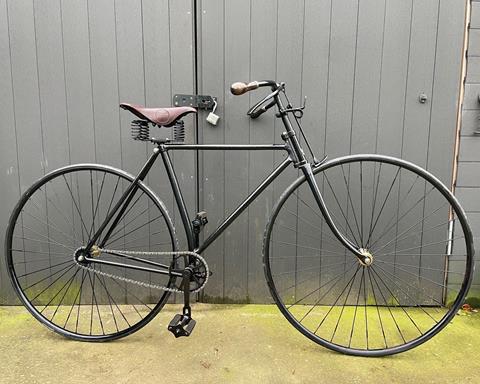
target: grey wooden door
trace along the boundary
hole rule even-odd
[[[3,254],[3,240],[8,218],[21,192],[48,171],[70,163],[91,162],[108,164],[136,173],[146,159],[152,147],[130,140],[130,115],[118,109],[119,102],[124,101],[152,106],[170,106],[173,93],[193,93],[193,83],[192,16],[190,0],[91,0],[0,0],[0,86],[2,138],[0,142],[0,163],[4,171],[1,183],[0,227],[1,271],[0,304],[13,302],[15,298],[6,273]],[[194,203],[194,154],[185,152],[174,154],[174,163],[185,187],[185,199],[192,210]],[[162,198],[171,213],[176,216],[171,193],[162,167],[157,167],[149,174],[148,183]],[[187,141],[192,142],[194,137],[191,119],[186,119]]]
[[[269,79],[286,82],[288,94],[294,103],[299,104],[305,94],[309,97],[303,125],[319,157],[324,153],[332,157],[353,153],[377,152],[405,158],[435,173],[447,184],[451,186],[465,19],[465,2],[442,1],[366,0],[335,1],[329,0],[288,1],[284,0],[252,1],[230,1],[202,0],[200,10],[200,93],[219,97],[220,124],[215,127],[201,122],[200,137],[204,143],[264,143],[279,142],[282,128],[272,114],[265,114],[258,121],[250,122],[245,113],[250,105],[262,96],[262,92],[252,92],[245,96],[235,97],[227,91],[233,81]],[[214,274],[206,290],[205,300],[232,302],[259,302],[270,301],[264,281],[261,254],[264,227],[273,203],[297,173],[291,172],[270,187],[206,254]],[[209,215],[207,233],[252,190],[281,158],[271,153],[212,153],[201,157],[202,180],[202,202]],[[428,98],[424,104],[418,100],[423,93]]]

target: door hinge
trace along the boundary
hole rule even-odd
[[[216,103],[217,98],[209,95],[203,95],[181,94],[175,94],[173,98],[173,103],[175,107],[188,106],[200,109],[211,110],[213,109]]]

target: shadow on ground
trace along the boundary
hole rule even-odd
[[[480,344],[480,314],[458,316],[438,335],[424,345],[403,354],[381,358],[358,358],[341,355],[318,346],[301,335],[283,318],[275,306],[195,304],[194,311],[197,327],[191,337],[176,339],[166,330],[166,326],[180,306],[169,305],[149,324],[139,332],[117,341],[106,343],[90,343],[71,341],[53,333],[39,323],[22,307],[0,307],[0,383],[194,383],[330,383],[480,383],[480,361],[477,357]]]

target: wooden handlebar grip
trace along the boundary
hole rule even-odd
[[[257,89],[259,85],[257,81],[254,81],[247,84],[242,82],[237,82],[233,84],[232,84],[230,89],[232,94],[237,95],[241,95],[251,90]]]

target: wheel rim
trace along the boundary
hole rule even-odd
[[[80,268],[74,260],[74,252],[85,245],[132,180],[132,176],[112,168],[93,165],[81,165],[68,167],[52,172],[33,185],[23,196],[12,214],[7,232],[6,253],[10,276],[20,298],[31,313],[44,324],[57,332],[70,337],[85,340],[102,340],[122,337],[137,330],[150,321],[166,302],[169,293],[113,278]],[[144,251],[173,251],[177,249],[173,226],[164,207],[149,189],[140,183],[139,189],[104,247],[110,249]],[[167,276],[112,266],[97,265],[90,263],[88,267],[125,278],[169,287],[174,285],[174,279]],[[144,255],[143,259],[168,264],[172,261],[172,256],[158,256]],[[141,265],[137,262],[102,253],[99,257],[106,260]]]
[[[397,353],[413,347],[427,340],[444,327],[461,305],[470,284],[473,260],[472,236],[462,210],[455,199],[437,179],[410,163],[384,156],[359,155],[332,160],[316,170],[316,179],[335,224],[348,239],[373,257],[372,266],[364,266],[351,254],[345,251],[325,222],[306,183],[301,180],[287,190],[275,208],[266,232],[264,248],[266,276],[274,299],[284,315],[302,333],[319,344],[344,353],[369,356]],[[452,243],[447,240],[453,224],[455,230]],[[445,256],[449,251],[453,256]]]

